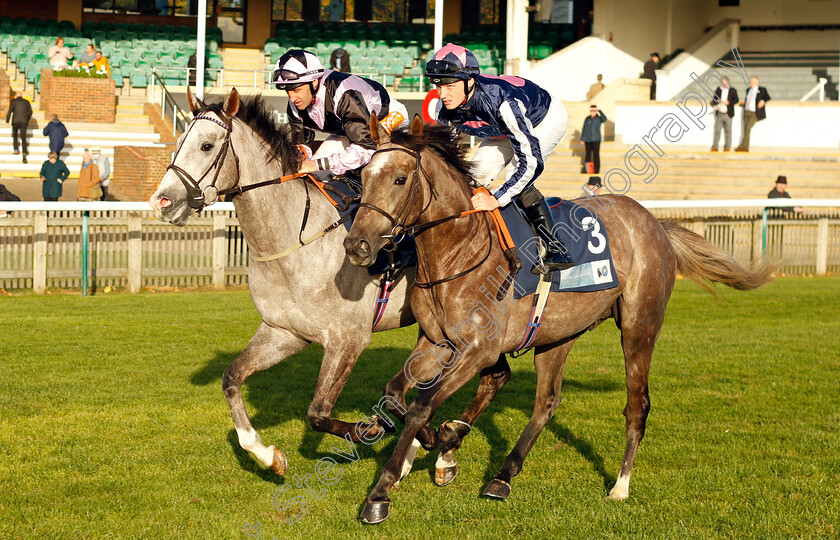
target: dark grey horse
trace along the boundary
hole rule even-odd
[[[368,347],[379,280],[348,261],[342,244],[348,232],[342,225],[300,249],[268,261],[255,260],[284,252],[298,242],[307,197],[305,179],[295,179],[250,190],[246,187],[297,171],[296,151],[285,127],[277,128],[259,97],[241,100],[235,88],[223,104],[207,105],[187,95],[194,118],[178,145],[176,157],[149,201],[159,219],[182,226],[196,210],[215,201],[219,193],[237,186],[245,190],[233,199],[240,225],[252,255],[249,265],[249,286],[252,300],[263,321],[245,349],[226,369],[222,382],[241,446],[278,474],[284,474],[287,464],[284,453],[274,446],[265,446],[248,418],[240,390],[246,377],[267,369],[315,342],[323,345],[324,353],[316,389],[307,416],[314,429],[358,441],[359,430],[356,425],[331,418],[331,411],[361,352]],[[415,277],[411,269],[394,286],[389,303],[376,331],[406,326],[415,323],[408,301],[408,290]],[[316,189],[310,185],[308,224],[303,239],[337,221],[333,205]],[[372,429],[383,429],[377,425],[361,430],[370,438]]]

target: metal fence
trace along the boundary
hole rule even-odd
[[[176,227],[156,220],[147,203],[92,202],[88,203],[0,203],[0,211],[13,210],[12,214],[0,220],[0,288],[11,290],[82,289],[86,292],[111,287],[136,292],[146,287],[217,287],[247,284],[248,247],[242,236],[232,203],[219,203],[191,218],[186,227]],[[732,254],[743,264],[763,261],[776,266],[782,274],[803,275],[840,272],[840,201],[793,201],[773,204],[799,204],[806,207],[802,213],[772,212],[749,204],[768,204],[764,201],[741,201],[737,207],[732,201],[653,201],[644,203],[657,217],[674,219]]]

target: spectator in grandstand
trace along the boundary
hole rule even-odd
[[[781,175],[777,177],[775,187],[768,194],[768,199],[788,198],[788,199],[792,198],[791,194],[786,191],[787,181],[786,176]],[[767,207],[771,210],[775,210],[776,214],[783,213],[789,214],[792,213],[802,213],[804,208],[798,207]]]
[[[650,100],[656,100],[656,70],[659,69],[660,63],[660,58],[657,52],[653,52],[650,56],[650,60],[646,61],[643,67],[643,73],[641,78],[649,79],[651,80],[650,95]]]
[[[87,62],[80,62],[79,66],[86,68],[95,73],[103,73],[110,77],[111,73],[108,59],[102,55],[101,51],[96,50],[91,61]]]
[[[91,153],[86,149],[83,153],[83,161],[79,175],[77,197],[78,201],[90,201],[95,199],[92,193],[94,187],[98,188],[100,181],[100,174],[98,166],[93,161]],[[96,198],[98,199],[100,195],[97,190]]]
[[[331,52],[330,63],[331,69],[341,72],[347,73],[351,73],[350,54],[340,46]]]
[[[724,152],[729,152],[731,145],[731,130],[732,118],[734,117],[735,105],[738,101],[737,91],[731,85],[728,77],[721,77],[721,85],[716,89],[712,104],[715,111],[715,121],[713,133],[713,143],[711,149],[712,152],[717,152],[721,129],[723,127],[724,135]]]
[[[50,152],[48,156],[48,160],[43,163],[40,172],[40,176],[43,183],[42,188],[42,194],[45,201],[57,201],[62,195],[62,186],[63,182],[70,174],[65,164],[59,158],[58,153],[54,152]]]
[[[67,61],[73,59],[73,54],[68,48],[64,46],[65,40],[59,36],[56,40],[56,44],[49,49],[48,54],[49,64],[55,69],[64,69],[70,67]]]
[[[582,192],[580,198],[590,197],[599,195],[602,186],[600,177],[596,176],[590,176],[587,184],[583,186]]]
[[[426,64],[424,74],[438,89],[440,100],[436,112],[436,122],[455,126],[460,132],[484,139],[471,159],[474,165],[473,176],[477,182],[487,186],[510,163],[504,183],[492,193],[480,191],[471,197],[474,209],[489,211],[516,202],[547,247],[544,263],[532,266],[531,273],[541,273],[568,268],[574,264],[565,247],[552,233],[555,224],[547,203],[534,183],[544,170],[544,161],[563,137],[568,123],[567,113],[561,101],[533,82],[519,77],[487,77],[480,75],[480,67],[475,55],[466,48],[450,43],[434,53]]]
[[[9,109],[6,116],[6,123],[11,122],[12,128],[13,152],[15,155],[19,154],[19,137],[23,154],[22,159],[23,163],[27,163],[28,146],[27,141],[27,127],[32,114],[31,104],[27,100],[23,98],[21,92],[16,91],[13,98],[10,102]]]
[[[49,149],[59,155],[65,144],[65,139],[69,134],[65,126],[58,118],[57,114],[51,114],[51,120],[43,130],[43,135],[49,137]]]
[[[197,55],[198,54],[194,53],[189,57],[188,62],[189,74],[189,84],[194,87],[196,83],[197,72],[196,68],[197,62]],[[207,55],[205,55],[205,70],[209,68],[209,60]],[[205,82],[207,80],[205,77]]]
[[[606,116],[595,104],[590,106],[589,116],[585,118],[581,132],[581,139],[585,146],[585,163],[592,162],[594,166],[593,173],[600,174],[600,144],[602,139],[601,134],[601,125],[608,120]],[[585,169],[584,172],[590,172]]]
[[[391,98],[381,84],[358,76],[331,70],[325,70],[316,56],[307,50],[290,49],[277,60],[272,80],[276,88],[286,91],[289,98],[287,113],[292,132],[293,142],[297,143],[304,161],[301,165],[301,172],[328,171],[335,175],[351,174],[358,176],[361,168],[369,162],[377,147],[371,136],[369,124],[371,114],[376,114],[383,126],[390,131],[407,121],[408,113],[402,104]],[[308,145],[314,141],[315,129],[330,134],[313,155]]]
[[[746,90],[745,99],[740,102],[740,105],[744,107],[744,130],[743,141],[736,151],[745,152],[749,152],[750,138],[751,130],[756,123],[766,118],[766,110],[765,105],[771,98],[765,87],[759,85],[759,78],[754,76],[750,78],[750,87]]]
[[[597,82],[591,85],[589,90],[587,94],[587,100],[591,100],[606,87],[602,82],[602,78],[603,78],[602,74],[597,74]]]
[[[90,149],[93,161],[98,167],[100,180],[99,184],[102,191],[102,194],[99,200],[103,201],[107,200],[108,190],[111,180],[111,167],[109,157],[101,155],[101,150],[97,147],[95,147]]]
[[[92,44],[87,44],[85,51],[80,56],[79,61],[80,65],[84,65],[92,63],[95,58],[95,46]]]

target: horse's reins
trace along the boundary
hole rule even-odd
[[[395,246],[399,236],[406,234],[416,237],[428,230],[446,222],[483,211],[473,209],[421,224],[416,223],[426,211],[431,203],[431,199],[437,197],[432,180],[421,163],[421,154],[403,147],[396,146],[377,150],[374,154],[395,151],[405,152],[415,158],[416,163],[413,175],[411,188],[396,218],[381,208],[369,203],[361,202],[358,206],[371,209],[388,219],[392,226],[390,234],[381,236]],[[425,282],[415,281],[414,286],[425,289],[460,278],[470,273],[484,264],[492,252],[492,236],[488,220],[485,213],[484,220],[487,229],[489,242],[487,252],[481,261],[468,269],[445,278]],[[428,184],[431,192],[430,200],[419,214],[413,225],[408,226],[401,222],[404,213],[408,216],[414,207],[419,191],[419,185],[421,174]]]
[[[295,179],[307,177],[309,173],[298,173],[278,177],[246,186],[239,186],[240,171],[239,166],[239,159],[233,146],[231,136],[233,125],[233,118],[224,121],[221,114],[219,119],[208,116],[200,115],[195,117],[184,137],[186,139],[196,120],[208,120],[225,129],[225,137],[220,150],[211,164],[196,181],[187,171],[174,163],[180,150],[180,146],[176,151],[171,164],[166,168],[173,170],[186,189],[188,200],[188,206],[198,211],[217,202],[221,197],[229,194],[238,195],[257,188],[278,184]],[[260,262],[273,260],[281,258],[310,243],[338,227],[349,219],[351,214],[347,214],[324,229],[304,239],[302,235],[308,221],[310,206],[310,198],[308,184],[304,182],[306,193],[306,203],[299,235],[299,240],[297,244],[279,253],[262,257],[251,254],[251,258]],[[234,157],[237,176],[237,183],[234,187],[223,190],[218,190],[215,185],[229,147]],[[214,167],[216,170],[210,185],[202,190],[200,183]],[[212,200],[208,200],[208,193],[212,193]]]

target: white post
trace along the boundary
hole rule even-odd
[[[215,289],[224,289],[225,283],[226,243],[226,217],[224,213],[219,212],[214,214],[213,219],[213,225],[212,272],[212,281]]]
[[[141,215],[138,213],[131,213],[128,218],[128,292],[133,293],[140,292],[142,284],[142,228]]]
[[[206,53],[205,48],[206,31],[207,9],[207,4],[209,0],[198,0],[197,28],[196,75],[196,97],[200,99],[204,97],[204,74],[205,57]]]
[[[507,5],[506,32],[507,39],[506,44],[505,74],[514,75],[523,75],[528,73],[527,56],[528,22],[527,2],[520,0],[508,0]]]
[[[816,269],[817,275],[826,275],[827,271],[827,260],[829,232],[829,219],[826,217],[818,218],[817,252]]]
[[[443,14],[444,0],[435,0],[434,32],[433,46],[435,51],[439,50],[443,45]]]
[[[47,263],[46,259],[47,253],[47,218],[46,213],[39,213],[34,216],[34,235],[33,258],[33,289],[36,294],[43,294],[46,290],[46,271]]]

